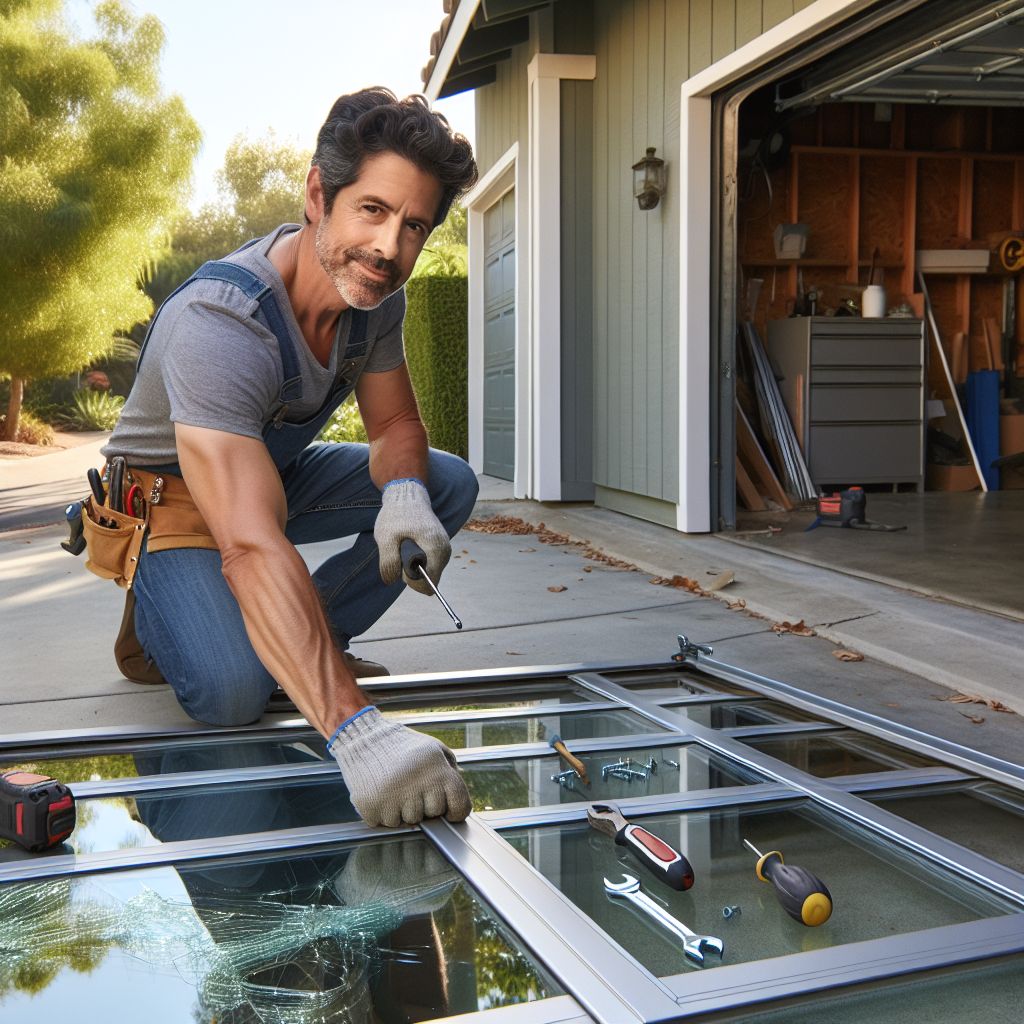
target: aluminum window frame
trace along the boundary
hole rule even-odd
[[[500,717],[550,716],[583,711],[630,710],[668,731],[573,741],[576,751],[696,744],[764,776],[765,783],[616,800],[629,816],[748,807],[801,800],[832,814],[856,834],[860,829],[924,862],[934,862],[994,895],[1024,908],[1024,875],[865,801],[864,794],[928,792],[929,787],[991,780],[1024,792],[1024,769],[700,654],[682,664],[661,661],[541,666],[446,675],[441,673],[389,679],[385,691],[444,690],[469,683],[501,684],[509,701],[538,680],[581,686],[595,701],[394,716],[397,721],[441,724]],[[153,847],[22,860],[0,865],[0,884],[58,876],[274,855],[290,850],[308,854],[355,842],[423,832],[568,994],[525,1004],[463,1015],[460,1020],[529,1023],[594,1020],[602,1024],[683,1020],[713,1011],[750,1009],[856,984],[1024,952],[1024,913],[1008,913],[965,923],[656,979],[501,838],[503,830],[586,820],[586,802],[478,813],[457,826],[440,819],[403,829],[371,829],[360,822],[166,843]],[[936,760],[940,765],[820,779],[742,743],[751,736],[834,736],[844,726]],[[86,730],[37,733],[0,742],[0,759],[12,753],[101,753],[103,745],[179,746],[206,737],[220,743],[249,738],[282,739],[309,726],[295,716],[239,729],[194,728]],[[718,730],[700,725],[674,711],[682,705],[754,700],[761,696],[816,714],[823,722],[775,723]],[[84,797],[250,783],[282,776],[282,765],[77,784]],[[694,684],[714,687],[716,679],[746,688],[755,696],[719,693],[678,695],[622,686],[604,673],[663,671],[691,671]],[[464,764],[552,755],[546,744],[534,743],[467,748],[456,753]],[[287,766],[288,783],[336,771],[331,761]]]

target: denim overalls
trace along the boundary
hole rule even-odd
[[[270,286],[244,267],[219,261],[205,264],[174,293],[202,278],[229,282],[260,303],[256,316],[276,335],[284,374],[278,404],[262,437],[282,479],[289,511],[285,535],[295,545],[357,535],[353,545],[330,555],[312,574],[338,646],[345,650],[351,639],[367,630],[402,593],[402,581],[386,587],[380,578],[377,547],[372,534],[382,495],[369,476],[369,446],[352,444],[311,444],[334,411],[351,392],[373,345],[367,337],[367,313],[353,308],[349,338],[330,393],[316,414],[297,424],[285,420],[288,404],[301,398],[301,378],[294,343]],[[259,719],[277,683],[259,660],[248,637],[237,602],[222,575],[219,551],[190,548],[143,553],[135,578],[135,627],[141,645],[173,688],[182,707],[193,719],[217,725],[241,725]],[[467,521],[476,497],[478,481],[466,463],[453,455],[429,449],[428,486],[434,511],[451,536]],[[303,652],[296,651],[296,666],[301,671]],[[180,474],[176,464],[158,470]],[[239,501],[239,512],[244,514],[245,499]],[[144,357],[148,334],[138,362]]]

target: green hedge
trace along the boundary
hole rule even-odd
[[[422,275],[410,279],[406,286],[407,308],[404,327],[406,357],[431,446],[467,458],[468,454],[468,283],[467,277]]]

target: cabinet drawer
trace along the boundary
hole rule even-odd
[[[918,366],[896,366],[874,367],[869,366],[847,367],[815,367],[813,379],[814,384],[866,385],[885,386],[896,384],[921,386],[923,372],[922,367]]]
[[[815,483],[901,482],[918,479],[922,474],[922,451],[923,433],[922,424],[891,424],[846,426],[838,425],[813,426],[810,430],[810,474]]]
[[[811,426],[825,422],[841,423],[849,422],[904,421],[921,422],[921,387],[869,387],[813,386],[810,393]]]
[[[856,367],[863,366],[896,366],[913,367],[922,365],[922,345],[920,337],[896,337],[874,338],[850,337],[816,337],[812,338],[811,353],[812,368],[844,366]]]

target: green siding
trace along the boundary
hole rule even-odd
[[[526,65],[537,50],[540,25],[545,45],[563,53],[594,53],[598,59],[594,83],[562,83],[563,474],[566,481],[586,481],[589,457],[584,439],[592,431],[592,481],[597,485],[596,502],[669,523],[668,509],[678,501],[680,92],[682,83],[810,3],[810,0],[558,0],[550,21],[536,24],[531,44],[517,48],[511,61],[498,67],[498,82],[477,92],[478,160],[484,172],[518,139],[522,160],[528,144]],[[668,194],[654,211],[641,212],[632,197],[632,166],[650,145],[667,162]]]

